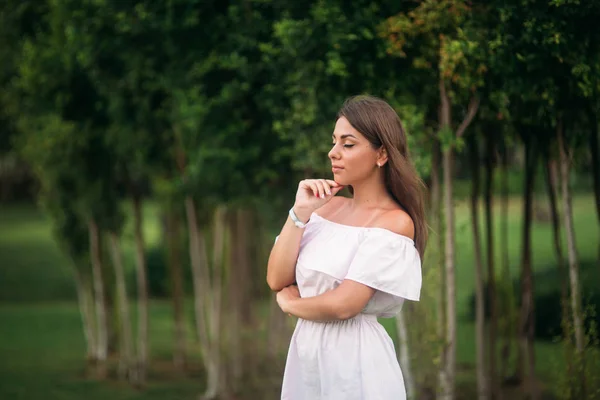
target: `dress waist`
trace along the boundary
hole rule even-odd
[[[378,322],[377,317],[375,314],[371,314],[359,313],[354,317],[349,320],[365,320],[371,322]]]
[[[350,324],[364,321],[368,322],[377,323],[378,321],[376,314],[370,314],[360,313],[355,316],[351,318],[344,320],[320,321],[314,321],[299,319],[299,323],[301,321],[305,323],[307,322],[311,323],[320,324]]]

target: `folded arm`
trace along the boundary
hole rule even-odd
[[[344,280],[338,287],[334,289],[317,296],[301,298],[296,295],[296,291],[287,287],[279,293],[277,299],[283,311],[302,319],[316,321],[346,320],[355,316],[363,310],[375,292],[373,288],[351,280]]]

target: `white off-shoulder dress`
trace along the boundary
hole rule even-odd
[[[422,282],[420,257],[412,239],[381,228],[356,227],[335,223],[313,213],[303,233],[296,269],[296,278],[301,297],[316,296],[335,288],[346,278],[374,288],[376,292],[361,313],[353,318],[341,321],[317,322],[299,319],[291,339],[282,386],[281,400],[406,400],[404,381],[391,338],[376,317],[393,317],[400,311],[405,299],[418,301]]]

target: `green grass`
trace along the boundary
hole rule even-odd
[[[61,252],[53,238],[51,223],[42,211],[29,204],[22,205],[0,206],[0,302],[75,300],[76,296],[70,262]],[[145,240],[148,246],[158,243],[160,239],[158,208],[154,203],[145,203],[143,210]],[[128,219],[121,236],[121,242],[125,265],[131,272],[134,265],[134,243],[132,221]]]
[[[86,374],[85,346],[77,304],[70,302],[54,302],[47,304],[40,303],[30,304],[0,304],[0,319],[2,325],[0,335],[0,398],[7,399],[98,400],[112,399],[116,400],[153,399],[196,399],[202,387],[202,380],[197,370],[186,374],[179,374],[172,370],[170,359],[172,353],[169,303],[164,302],[151,302],[150,334],[153,362],[149,375],[149,386],[143,391],[137,390],[126,384],[115,380],[109,381],[97,381]]]
[[[75,291],[68,264],[52,238],[50,223],[41,212],[31,206],[0,207],[0,301],[33,301],[75,299]]]
[[[153,301],[151,305],[151,345],[152,363],[149,388],[141,392],[117,381],[101,382],[86,376],[84,339],[69,264],[53,240],[49,222],[42,213],[30,205],[0,207],[0,398],[23,399],[136,399],[194,399],[201,390],[202,380],[197,368],[188,375],[182,376],[172,371],[170,360],[172,352],[172,320],[169,302]],[[469,299],[474,288],[473,248],[468,203],[457,202],[456,261],[458,327],[457,360],[460,365],[473,365],[475,356],[474,324],[466,320]],[[597,265],[597,247],[600,239],[594,207],[594,198],[590,195],[579,195],[574,199],[575,227],[579,257],[582,264]],[[533,260],[537,291],[549,290],[558,282],[553,276],[555,265],[551,226],[549,222],[536,222],[533,226]],[[509,256],[511,273],[516,279],[519,275],[522,220],[521,201],[511,199],[509,223]],[[547,342],[538,342],[535,347],[538,373],[543,379],[548,379],[552,371],[552,363],[561,358],[560,346]],[[160,243],[158,207],[148,203],[144,208],[145,224],[144,229],[148,246]],[[127,268],[131,271],[133,267],[133,235],[130,221],[122,235],[122,245]],[[582,282],[594,288],[600,281],[598,270],[582,272]],[[393,320],[385,320],[384,325],[393,332]],[[458,377],[472,383],[475,377],[462,375]],[[498,219],[496,221],[496,242],[500,241]],[[496,253],[496,267],[500,268],[500,254]],[[536,206],[545,206],[541,200]]]
[[[192,367],[187,375],[173,371],[171,359],[173,353],[171,304],[166,301],[152,301],[150,308],[150,348],[152,360],[148,386],[144,391],[136,390],[129,385],[115,380],[99,381],[90,376],[85,359],[85,345],[82,327],[70,265],[53,240],[50,223],[43,213],[31,205],[14,205],[0,207],[0,399],[35,399],[78,400],[84,398],[88,400],[181,399],[195,399],[202,390],[202,378],[198,369],[198,356],[192,352]],[[161,240],[156,205],[148,204],[144,208],[144,230],[147,243],[152,246]],[[130,273],[133,268],[133,230],[130,221],[122,234],[122,246],[125,263]],[[192,345],[191,328],[187,336]]]

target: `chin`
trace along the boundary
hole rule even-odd
[[[348,186],[350,184],[344,179],[340,179],[336,177],[334,177],[334,181],[340,185],[344,186]]]
[[[344,180],[334,174],[332,178],[332,180],[333,180],[337,183],[341,185],[345,185]]]

